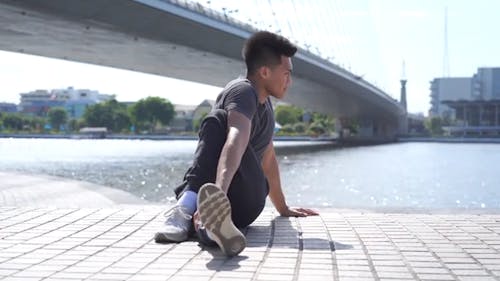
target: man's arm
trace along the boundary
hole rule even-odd
[[[287,206],[284,194],[282,189],[280,177],[279,167],[274,148],[272,140],[264,152],[262,163],[263,170],[269,184],[269,196],[274,206],[281,216],[299,216],[301,217],[313,215],[318,215],[318,213],[310,209],[304,208],[291,208]]]
[[[251,120],[241,113],[233,110],[228,112],[228,119],[227,117],[228,127],[227,138],[222,150],[218,163],[217,169],[216,182],[215,184],[219,186],[226,194],[230,184],[240,164],[243,155],[249,142],[251,126]]]

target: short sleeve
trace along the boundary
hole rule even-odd
[[[254,89],[251,85],[244,83],[240,83],[234,86],[228,93],[223,104],[224,108],[227,112],[234,110],[246,116],[251,121],[257,110],[257,105],[258,101],[257,99],[257,95]]]

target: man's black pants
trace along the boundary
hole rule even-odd
[[[267,195],[269,191],[268,184],[262,169],[261,163],[254,151],[249,144],[241,160],[240,166],[233,178],[227,194],[231,204],[232,212],[232,219],[237,228],[242,228],[248,226],[259,216],[265,205]],[[188,170],[185,175],[183,184],[175,189],[175,193],[178,199],[184,191],[189,190],[197,193],[202,185],[206,183],[215,183],[218,163],[221,152],[226,140],[228,131],[227,124],[227,112],[223,110],[215,110],[206,116],[202,122],[199,133],[199,140],[192,166]]]

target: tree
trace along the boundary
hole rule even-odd
[[[174,117],[175,113],[174,106],[168,101],[162,98],[158,97],[149,97],[140,100],[133,105],[130,112],[135,123],[137,128],[147,128],[149,132],[153,132],[155,127],[160,123],[167,126]]]
[[[94,127],[105,127],[109,130],[115,132],[120,132],[126,130],[130,127],[131,123],[130,117],[127,112],[127,108],[126,105],[119,103],[114,99],[105,102],[89,106],[86,109],[83,116],[84,122],[87,126]]]
[[[293,128],[295,132],[301,134],[305,132],[307,127],[305,123],[301,122],[299,122],[294,124],[293,123]]]
[[[117,132],[128,131],[131,125],[131,119],[127,111],[128,110],[122,109],[124,110],[119,110],[115,111],[115,113],[113,117],[114,122],[113,131]]]
[[[316,121],[309,126],[309,133],[312,135],[318,136],[323,134],[327,131],[326,130],[322,124],[320,122]]]
[[[283,126],[282,126],[280,130],[280,133],[283,134],[293,134],[294,132],[294,128],[292,124],[287,124]]]
[[[40,133],[44,130],[44,127],[46,123],[46,118],[45,118],[34,116],[27,121],[29,121],[29,125],[31,129],[31,131],[34,131]]]
[[[87,107],[84,113],[83,117],[87,125],[91,127],[105,127],[109,129],[113,128],[113,115],[104,102],[99,104],[95,104]]]
[[[68,121],[68,131],[75,132],[77,132],[81,127],[80,128],[81,122],[81,120],[73,118]]]
[[[294,106],[280,105],[276,107],[275,112],[275,118],[276,120],[280,125],[293,124],[302,120],[303,110]]]
[[[21,131],[23,128],[23,119],[20,115],[16,114],[6,114],[3,118],[3,125],[6,129],[16,131]]]
[[[49,108],[48,115],[49,123],[51,124],[52,128],[59,132],[61,125],[67,124],[66,123],[68,119],[68,114],[66,110],[63,108],[55,107],[50,109]]]
[[[322,125],[321,126],[326,130],[324,131],[332,131],[335,129],[334,122],[333,118],[325,114],[315,112],[314,114],[313,112],[313,123],[317,123]]]
[[[442,121],[441,117],[431,117],[431,118],[426,120],[425,123],[426,128],[430,131],[432,135],[442,135],[443,131],[442,127],[443,125],[443,119]]]

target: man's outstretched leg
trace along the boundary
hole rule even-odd
[[[231,218],[232,213],[230,201],[224,192],[216,185],[209,183],[202,186],[199,191],[197,201],[199,218],[202,225],[205,229],[209,238],[214,241],[218,245],[225,255],[230,256],[234,256],[240,253],[246,246],[246,240],[244,236],[234,224]]]
[[[156,242],[160,243],[171,242],[178,242],[187,241],[189,233],[192,228],[192,215],[196,210],[196,200],[197,194],[191,191],[189,191],[184,193],[175,206],[166,212],[165,213],[166,220],[161,230],[155,234],[154,238]]]
[[[166,220],[163,226],[154,236],[156,242],[162,243],[169,242],[181,242],[187,240],[190,232],[193,228],[192,217],[197,209],[197,194],[200,187],[207,182],[214,182],[218,160],[221,151],[226,139],[227,121],[227,113],[222,110],[213,110],[202,122],[199,133],[199,140],[194,159],[193,164],[184,177],[184,183],[175,190],[178,200],[175,206],[170,210],[165,213]]]

